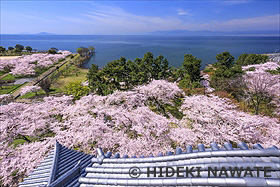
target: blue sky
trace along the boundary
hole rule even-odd
[[[280,20],[279,0],[268,1],[266,0],[261,1],[247,0],[234,1],[230,0],[222,1],[216,1],[212,0],[204,1],[127,1],[57,1],[53,0],[43,1],[25,1],[1,0],[1,34],[8,34],[31,33],[47,32],[57,34],[144,34],[159,30],[199,30],[222,31],[270,30],[279,30]]]

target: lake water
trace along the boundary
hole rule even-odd
[[[96,50],[96,54],[90,59],[89,63],[85,65],[86,68],[90,68],[92,63],[96,64],[100,67],[104,66],[107,62],[118,59],[122,56],[133,61],[136,58],[142,58],[146,52],[152,52],[156,56],[161,54],[168,59],[170,65],[177,67],[181,65],[185,54],[191,54],[202,60],[202,69],[208,64],[216,61],[216,55],[221,52],[228,51],[237,59],[240,54],[247,53],[270,53],[280,49],[280,37],[262,37],[220,36],[221,37],[213,36],[162,36],[140,35],[1,35],[1,42],[0,46],[14,46],[17,44],[21,44],[25,46],[30,46],[35,49],[40,50],[47,50],[52,47],[64,50],[68,50],[75,53],[77,48],[82,46],[86,47],[90,46],[94,46]]]

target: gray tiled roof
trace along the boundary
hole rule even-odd
[[[79,177],[80,187],[90,187],[102,185],[115,186],[263,186],[280,186],[280,150],[276,147],[272,147],[265,149],[260,144],[255,144],[253,149],[249,149],[245,143],[239,143],[239,148],[234,149],[230,143],[225,143],[224,148],[219,148],[216,143],[211,143],[211,148],[206,149],[203,144],[199,144],[197,150],[192,150],[191,146],[186,146],[186,152],[182,152],[180,148],[176,149],[175,154],[169,151],[165,154],[167,155],[162,157],[163,153],[156,156],[151,155],[145,158],[136,158],[135,156],[128,158],[126,154],[123,158],[119,158],[119,154],[112,156],[105,155],[100,148],[98,151],[98,158],[92,158],[92,166],[86,168],[86,177]],[[201,173],[200,171],[201,177],[187,177],[185,174],[184,177],[168,177],[170,178],[159,177],[159,167],[167,167],[165,166],[170,166],[176,170],[179,167],[200,167]],[[215,168],[220,172],[223,166],[228,169],[232,167],[244,168],[248,167],[252,168],[254,177],[208,177],[208,167]],[[262,178],[264,171],[260,171],[260,177],[257,177],[257,171],[255,167],[271,167],[271,177],[267,178],[263,177]],[[131,178],[129,174],[130,168],[136,166],[137,166],[141,172],[140,178]],[[156,167],[157,177],[153,177],[153,173],[147,178],[147,167],[151,168]],[[192,173],[196,176],[198,170],[194,169]],[[162,173],[166,173],[164,168]],[[243,171],[241,176],[243,176],[245,171]]]
[[[79,186],[78,179],[81,175],[85,174],[85,167],[91,165],[91,160],[93,156],[69,149],[63,146],[56,142],[54,150],[48,155],[28,177],[24,179],[24,181],[19,184],[19,187],[28,187],[47,186],[51,187],[72,186]]]
[[[162,153],[156,156],[151,155],[147,157],[142,156],[138,158],[135,156],[129,157],[127,154],[120,158],[120,154],[116,153],[113,157],[110,152],[104,154],[101,148],[97,150],[98,156],[94,157],[70,150],[62,146],[57,143],[56,148],[20,186],[38,186],[41,184],[44,186],[78,186],[82,187],[105,186],[275,186],[280,187],[280,150],[274,146],[264,149],[260,144],[255,144],[253,149],[249,149],[245,143],[239,143],[237,148],[233,148],[230,143],[225,143],[223,148],[219,148],[216,143],[211,143],[209,148],[205,148],[203,144],[199,144],[197,150],[193,150],[191,146],[187,146],[185,153],[179,147],[174,152],[167,151],[164,157]],[[167,165],[175,169],[178,167],[200,167],[201,173],[201,177],[179,177],[173,176],[168,178],[147,176],[147,168],[157,167],[156,172],[158,177],[159,171],[158,167],[166,167]],[[221,171],[223,167],[227,169],[230,167],[246,168],[251,167],[254,177],[208,177],[207,168],[209,167],[213,168],[216,167],[217,171]],[[142,174],[139,178],[131,178],[129,174],[130,167],[138,166]],[[270,167],[270,173],[271,177],[263,177],[264,170],[257,171],[255,167]],[[192,173],[196,173],[198,169],[194,169]],[[59,154],[56,153],[59,146]],[[257,172],[261,175],[257,178]],[[241,171],[243,176],[245,171]],[[165,174],[165,168],[162,170]],[[80,164],[77,163],[81,160]]]

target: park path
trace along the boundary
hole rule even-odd
[[[5,74],[1,76],[0,75],[0,80],[9,74],[10,74],[10,72]]]

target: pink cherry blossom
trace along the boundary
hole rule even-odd
[[[20,57],[15,59],[5,60],[1,60],[0,63],[0,70],[10,70],[13,75],[18,76],[34,75],[35,73],[35,68],[43,68],[48,67],[56,63],[60,60],[65,58],[66,57],[72,53],[68,51],[61,51],[60,50],[61,54],[45,54],[39,53],[41,54],[24,55]]]
[[[0,104],[3,103],[7,103],[11,101],[12,101],[13,97],[11,94],[1,94],[0,97]]]
[[[260,143],[265,146],[280,145],[280,122],[276,119],[258,115],[253,115],[240,111],[230,100],[211,95],[197,95],[185,97],[183,93],[176,84],[162,80],[153,81],[149,84],[136,87],[132,90],[123,92],[117,91],[110,95],[102,96],[92,94],[85,96],[74,102],[72,96],[52,97],[45,97],[43,101],[31,103],[10,103],[6,105],[0,106],[0,170],[3,183],[9,186],[16,186],[18,181],[11,175],[16,171],[19,178],[30,173],[34,168],[52,149],[55,139],[65,146],[76,148],[86,153],[95,154],[96,147],[102,147],[104,151],[110,150],[114,153],[118,152],[135,156],[154,154],[171,150],[176,146],[181,147],[188,144],[194,145],[200,142],[208,145],[212,142],[222,143],[226,141],[238,142],[242,141],[249,142],[249,144]],[[148,102],[152,98],[161,104],[173,104],[173,100],[178,97],[184,97],[184,102],[179,109],[185,116],[180,120],[169,114],[169,118],[151,110]],[[38,142],[27,142],[14,148],[10,146],[14,140],[23,136],[36,138]],[[47,133],[51,137],[44,137]]]
[[[26,93],[33,92],[37,92],[42,88],[38,86],[26,86],[22,88],[21,91],[21,95],[25,95]]]
[[[276,107],[274,114],[279,115],[280,98],[280,75],[278,74],[272,74],[266,71],[269,70],[274,70],[280,67],[280,62],[266,62],[268,63],[254,65],[244,66],[243,69],[245,70],[251,67],[255,67],[255,71],[246,71],[246,73],[243,77],[247,87],[249,87],[249,91],[253,92],[254,93],[258,93],[263,92],[261,93],[266,93],[267,96],[271,96],[273,98],[273,102],[272,102]]]

